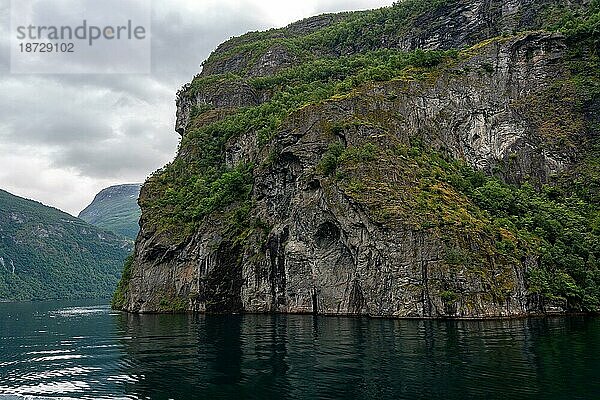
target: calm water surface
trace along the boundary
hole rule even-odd
[[[469,399],[600,399],[600,318],[579,317],[501,321],[404,321],[302,316],[203,316],[129,315],[113,312],[101,301],[0,304],[0,399],[72,398],[77,399]]]

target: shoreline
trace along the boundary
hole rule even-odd
[[[302,316],[325,317],[339,317],[344,318],[394,320],[411,320],[434,321],[498,321],[547,318],[566,317],[600,317],[600,312],[569,312],[539,313],[532,313],[509,316],[458,317],[440,317],[380,316],[365,314],[315,314],[308,312],[290,312],[286,313],[280,312],[250,312],[228,313],[211,313],[195,311],[170,312],[152,311],[140,311],[134,312],[126,310],[116,309],[111,310],[130,315],[192,315],[215,316],[243,316],[250,315],[281,316]]]

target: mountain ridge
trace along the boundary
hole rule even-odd
[[[137,235],[139,229],[138,222],[141,212],[137,203],[141,184],[122,184],[111,186],[103,189],[97,194],[89,205],[79,213],[78,217],[91,224],[114,232],[118,234],[134,240]]]

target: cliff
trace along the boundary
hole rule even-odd
[[[412,1],[379,10],[314,17],[277,30],[250,33],[222,44],[203,65],[203,71],[178,93],[176,130],[183,136],[176,160],[149,178],[140,192],[141,228],[132,262],[128,264],[113,304],[127,311],[270,312],[344,314],[403,317],[500,317],[533,313],[598,310],[600,298],[600,246],[598,130],[598,1]]]

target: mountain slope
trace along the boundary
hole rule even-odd
[[[93,201],[79,214],[79,218],[91,224],[116,233],[131,239],[135,239],[139,230],[138,222],[141,212],[137,202],[141,186],[141,184],[128,184],[114,186],[104,189],[96,195]]]
[[[97,228],[81,220],[54,208],[45,206],[40,203],[15,196],[5,191],[0,190],[0,300],[57,299],[99,297],[107,297],[114,289],[124,260],[130,251],[131,245],[129,241],[112,233]]]
[[[561,1],[405,0],[385,9],[310,18],[281,29],[250,33],[222,44],[203,65],[203,71],[178,93],[176,130],[183,136],[176,159],[149,178],[140,192],[141,226],[132,263],[128,264],[115,297],[115,307],[133,311],[267,312],[303,312],[404,317],[494,317],[600,309],[600,131],[600,63],[598,58],[600,1]]]

